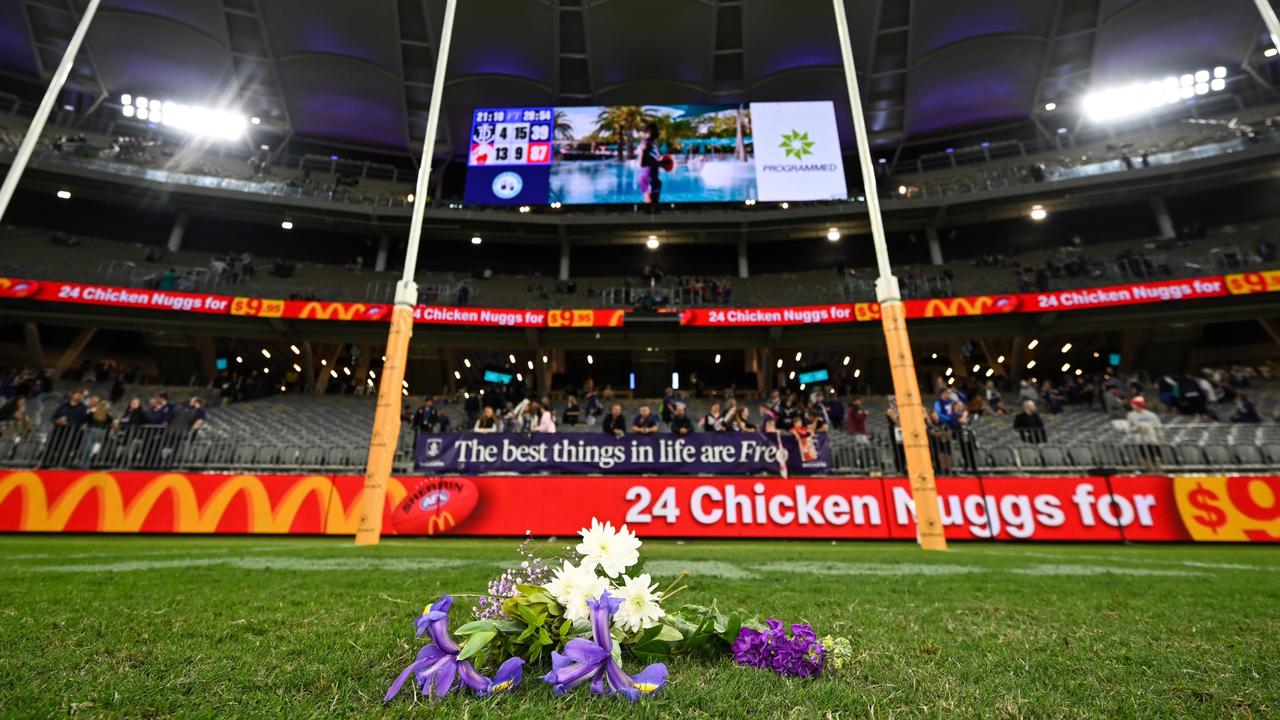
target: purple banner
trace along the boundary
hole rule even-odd
[[[825,432],[801,439],[790,434],[726,433],[635,435],[618,438],[603,434],[564,433],[523,435],[509,434],[443,433],[421,435],[417,441],[416,471],[432,474],[541,473],[570,474],[766,474],[800,475],[829,473],[831,469],[831,453]]]

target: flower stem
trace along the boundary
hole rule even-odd
[[[666,597],[671,589],[687,577],[690,574],[686,571],[683,572],[675,579],[662,591],[662,595]]]
[[[671,597],[688,588],[688,585],[683,585],[673,590],[669,591],[671,592],[663,591],[661,594],[662,601],[664,602]]]

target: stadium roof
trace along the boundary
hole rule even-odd
[[[231,102],[296,136],[359,147],[404,150],[422,140],[444,0],[104,0],[71,83],[87,93],[112,100],[127,92],[182,101]],[[883,146],[1009,123],[1029,125],[1050,100],[1065,108],[1088,87],[1155,78],[1218,65],[1237,68],[1261,56],[1262,22],[1251,0],[846,0],[873,136]],[[830,1],[824,0],[463,0],[459,3],[440,140],[456,154],[461,150],[474,106],[725,102],[830,98],[836,101],[846,148],[853,143]],[[56,65],[84,0],[13,0],[0,3],[0,72],[26,79],[47,79]]]

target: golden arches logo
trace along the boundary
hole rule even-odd
[[[453,515],[447,511],[441,511],[436,515],[431,517],[428,521],[426,535],[432,535],[444,533],[451,529],[457,524],[454,519]]]
[[[971,297],[936,298],[929,300],[925,307],[924,317],[954,317],[959,316],[982,315],[988,309],[995,305],[995,298],[988,296]]]
[[[251,475],[226,476],[201,500],[190,477],[177,473],[160,474],[146,480],[127,503],[124,499],[120,479],[108,473],[86,473],[73,480],[51,503],[44,479],[37,472],[21,471],[0,477],[0,506],[15,492],[22,498],[15,524],[0,516],[0,527],[7,530],[59,532],[65,529],[70,519],[91,496],[97,499],[98,516],[95,530],[101,532],[139,532],[152,514],[167,498],[172,504],[170,531],[180,533],[214,533],[233,501],[243,496],[248,509],[246,530],[251,533],[276,534],[288,533],[296,523],[305,503],[314,496],[321,509],[314,518],[323,532],[330,534],[353,534],[358,523],[360,505],[358,492],[345,507],[334,480],[325,476],[297,476],[283,494],[273,501],[262,479]],[[393,478],[388,488],[388,496],[394,503],[407,493],[400,481]]]
[[[363,303],[350,303],[310,301],[304,305],[299,314],[300,319],[313,319],[328,320],[336,318],[344,321],[348,321],[360,314],[365,313],[369,306]]]

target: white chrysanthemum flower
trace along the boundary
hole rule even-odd
[[[576,624],[590,622],[590,610],[587,604],[587,599],[597,599],[608,587],[608,581],[596,573],[594,564],[585,561],[576,567],[570,563],[564,562],[562,568],[556,570],[552,579],[545,587],[548,591],[564,609],[564,617]]]
[[[610,521],[603,524],[593,517],[591,527],[582,529],[579,533],[583,539],[574,549],[583,557],[583,562],[598,565],[609,578],[616,578],[639,560],[638,551],[642,544],[624,523],[619,530],[615,530]]]
[[[614,625],[630,633],[655,626],[661,618],[665,616],[665,612],[660,606],[661,594],[656,592],[657,584],[652,582],[649,574],[645,573],[635,578],[623,576],[623,585],[615,589],[611,592],[622,600],[614,617]]]

